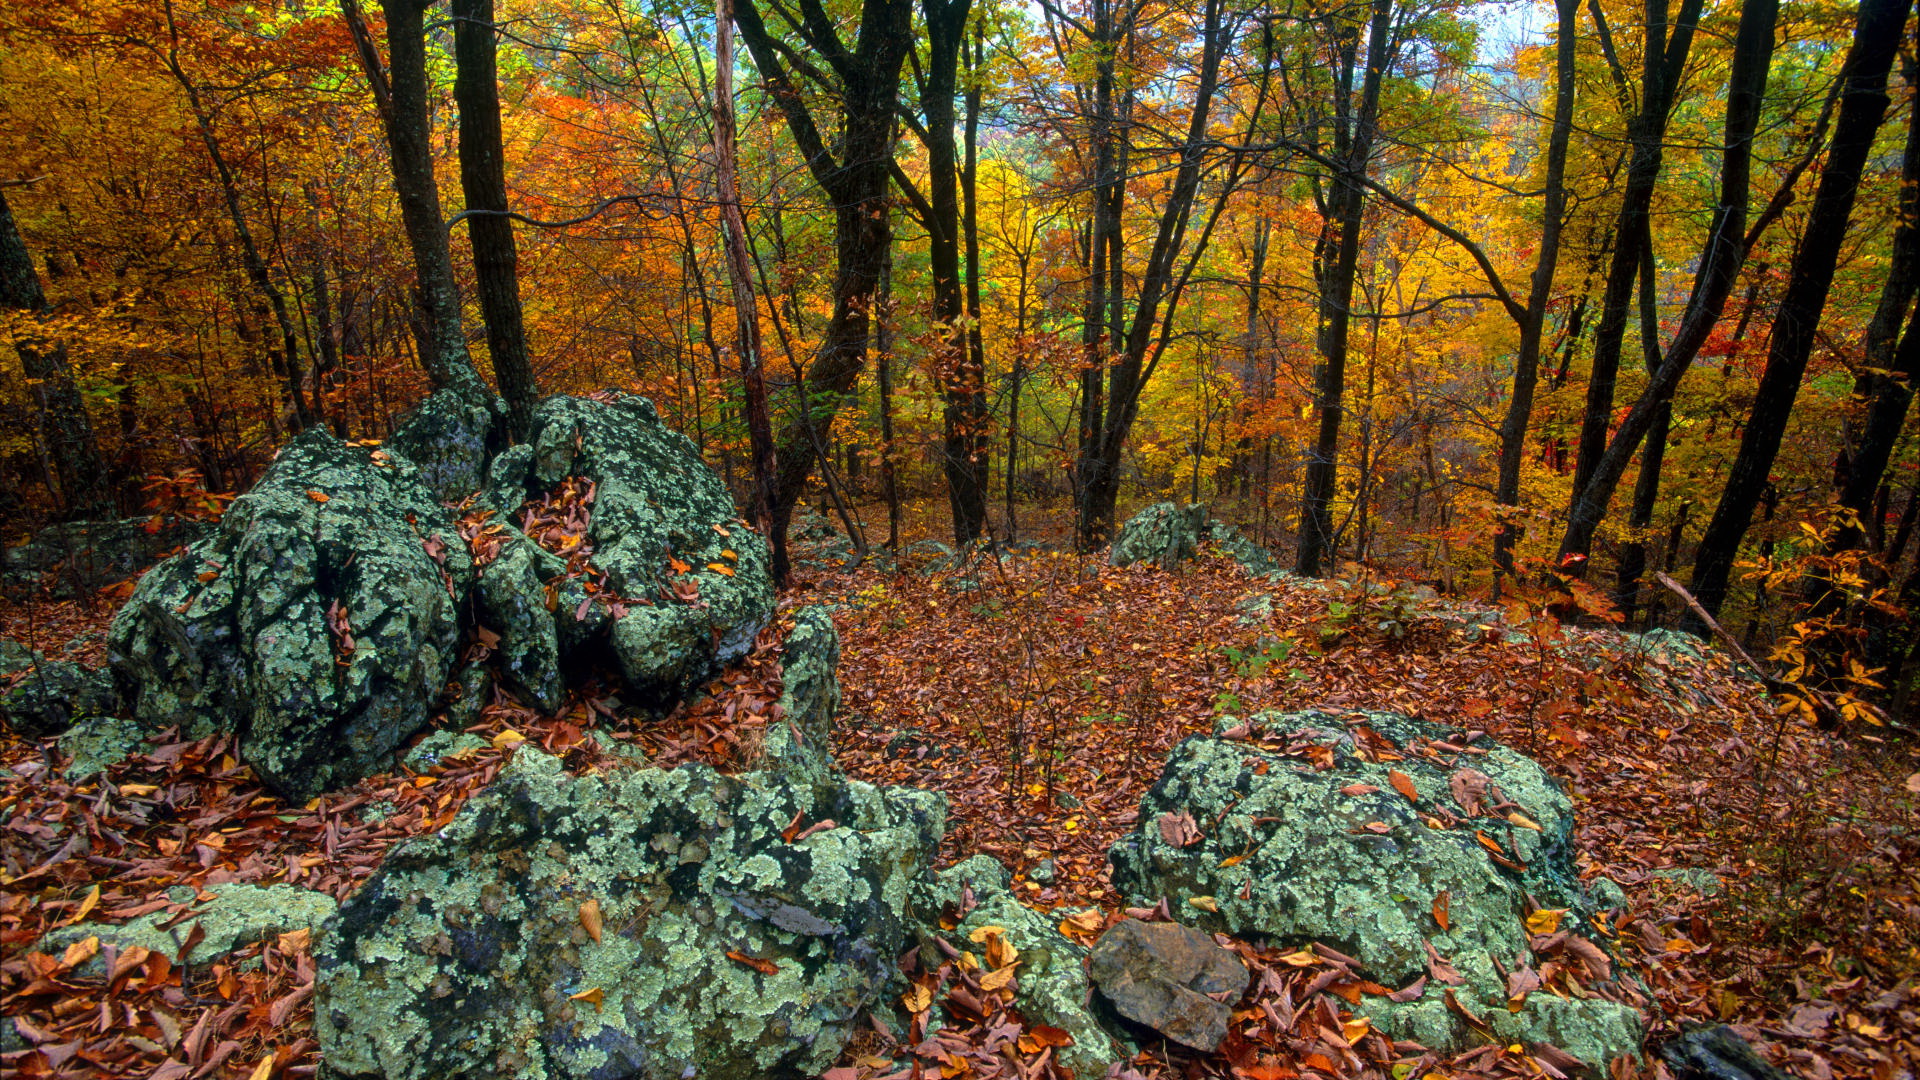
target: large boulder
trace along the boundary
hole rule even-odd
[[[0,551],[0,591],[47,595],[61,599],[90,596],[99,588],[137,575],[164,553],[205,534],[208,523],[160,514],[150,517],[57,523],[41,531],[26,543]]]
[[[508,512],[576,477],[592,484],[586,538],[592,582],[532,552],[510,554],[482,570],[483,616],[506,626],[513,655],[527,659],[514,680],[547,700],[537,665],[550,656],[608,647],[637,697],[667,703],[705,680],[720,666],[745,654],[774,611],[769,554],[765,540],[737,519],[732,497],[689,439],[663,424],[647,398],[610,393],[596,398],[555,397],[540,403],[534,414],[530,449],[500,456],[489,470],[487,496]],[[551,585],[552,603],[541,596]]]
[[[285,448],[252,490],[234,502],[214,532],[148,572],[115,618],[109,636],[109,658],[136,719],[154,728],[179,724],[190,737],[227,729],[240,733],[242,755],[265,782],[290,799],[302,800],[376,771],[407,738],[425,725],[455,661],[470,573],[466,548],[411,462],[397,455],[347,445],[317,426],[304,432]]]
[[[888,978],[916,920],[910,898],[944,829],[944,800],[931,793],[842,782],[822,794],[775,771],[725,777],[702,765],[569,777],[558,760],[523,745],[493,786],[472,798],[443,831],[402,844],[326,926],[316,943],[316,1028],[327,1065],[336,1076],[403,1080],[465,1076],[678,1080],[693,1075],[721,1080],[787,1073],[816,1074],[832,1064]]]
[[[69,661],[49,660],[35,653],[28,663],[10,672],[0,672],[0,719],[21,735],[34,738],[61,734],[79,720],[109,714],[118,707],[119,699],[110,673]]]
[[[1588,921],[1588,903],[1574,868],[1572,808],[1568,797],[1536,763],[1507,747],[1395,714],[1371,713],[1350,722],[1326,713],[1266,714],[1227,729],[1224,737],[1191,737],[1175,748],[1161,777],[1140,802],[1140,827],[1110,850],[1114,883],[1144,903],[1164,896],[1198,926],[1283,945],[1320,941],[1360,960],[1366,978],[1395,989],[1429,978],[1423,994],[1406,1003],[1370,998],[1363,1009],[1384,1032],[1441,1049],[1476,1045],[1476,1027],[1507,1042],[1549,1043],[1595,1067],[1639,1050],[1642,1028],[1631,988],[1612,981],[1611,964]],[[1548,912],[1529,929],[1530,897]]]
[[[1173,502],[1161,502],[1139,511],[1124,523],[1110,545],[1109,561],[1112,566],[1124,567],[1137,562],[1149,562],[1163,569],[1173,569],[1196,555],[1201,541],[1206,538],[1209,512],[1205,504],[1196,503],[1183,506]]]

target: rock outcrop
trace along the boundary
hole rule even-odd
[[[1159,780],[1141,802],[1139,829],[1110,850],[1115,884],[1145,904],[1163,896],[1201,927],[1279,944],[1321,942],[1358,958],[1368,978],[1395,989],[1428,979],[1424,995],[1404,1004],[1369,998],[1365,1011],[1384,1032],[1439,1048],[1467,1048],[1477,1025],[1501,1040],[1551,1044],[1598,1068],[1619,1055],[1638,1053],[1642,1026],[1629,989],[1611,982],[1611,963],[1586,921],[1587,902],[1574,869],[1570,800],[1534,761],[1482,738],[1468,746],[1451,730],[1391,714],[1366,714],[1358,723],[1319,713],[1265,714],[1215,737],[1190,737],[1176,748]],[[1563,977],[1583,976],[1579,996],[1543,989],[1548,958]],[[1529,929],[1530,897],[1548,912]]]
[[[1208,506],[1198,503],[1182,505],[1174,502],[1162,502],[1147,507],[1126,520],[1112,541],[1109,553],[1110,564],[1118,568],[1146,561],[1168,571],[1195,557],[1203,543],[1214,543],[1249,574],[1258,577],[1282,572],[1272,553],[1244,536],[1225,522],[1211,518]]]
[[[910,896],[944,830],[944,800],[934,794],[841,781],[823,793],[774,771],[723,777],[702,764],[569,777],[557,759],[523,746],[495,784],[472,799],[440,834],[401,844],[317,940],[316,1024],[327,1066],[336,1076],[399,1079],[485,1075],[566,1078],[741,1078],[791,1072],[814,1075],[831,1064],[851,1035],[860,1012],[887,982],[915,921]]]
[[[234,502],[214,533],[148,571],[113,622],[108,655],[135,718],[155,728],[179,724],[190,737],[225,729],[240,733],[242,754],[264,781],[288,798],[302,800],[382,768],[404,740],[425,725],[455,661],[471,570],[465,546],[409,460],[346,444],[316,426],[290,442],[252,490]]]
[[[73,944],[94,936],[125,951],[135,946],[154,951],[190,967],[206,965],[245,946],[280,934],[315,930],[338,908],[334,898],[323,893],[289,885],[262,886],[240,883],[209,885],[204,891],[184,886],[171,891],[174,905],[121,924],[82,923],[56,930],[43,938],[35,948],[58,955]],[[102,959],[97,954],[84,970],[89,974],[104,974]]]
[[[1091,951],[1090,973],[1103,998],[1122,1016],[1184,1046],[1206,1053],[1214,1052],[1226,1036],[1232,1008],[1246,990],[1250,977],[1242,961],[1207,935],[1175,922],[1150,923],[1128,918],[1105,932]]]
[[[0,663],[0,719],[21,735],[34,738],[61,734],[77,722],[113,712],[120,701],[109,673],[69,661],[52,660],[15,646]]]

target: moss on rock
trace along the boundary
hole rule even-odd
[[[34,653],[30,662],[19,667],[7,678],[11,683],[0,696],[0,716],[14,731],[31,738],[59,735],[82,718],[107,714],[118,710],[119,698],[109,673],[68,661],[47,660]]]
[[[1460,737],[1448,729],[1394,714],[1370,713],[1354,724],[1324,713],[1257,715],[1249,725],[1260,742],[1195,736],[1176,746],[1160,779],[1141,801],[1139,828],[1110,850],[1115,884],[1143,903],[1165,896],[1201,927],[1281,944],[1320,941],[1358,958],[1372,980],[1403,986],[1426,972],[1428,943],[1469,979],[1460,997],[1478,1011],[1506,1013],[1505,984],[1494,963],[1512,967],[1530,954],[1523,919],[1530,894],[1546,907],[1566,908],[1577,929],[1590,909],[1574,871],[1571,802],[1535,761],[1483,738],[1467,754],[1435,749],[1431,743]],[[1633,1009],[1607,1001],[1564,1003],[1550,994],[1534,994],[1523,1011],[1500,1020],[1518,1041],[1551,1041],[1578,1055],[1581,1051],[1558,1040],[1583,1024],[1605,1034],[1587,1042],[1587,1052],[1609,1056],[1637,1051],[1640,1020]],[[1466,1032],[1443,1010],[1436,1014],[1417,1008],[1380,1009],[1382,1030],[1442,1047],[1468,1046]],[[1439,895],[1448,895],[1450,917],[1444,929],[1432,914]],[[1480,791],[1461,805],[1453,786],[1464,779]],[[1418,794],[1412,802],[1399,792],[1395,774]],[[1209,897],[1212,914],[1184,902]],[[1487,844],[1497,845],[1507,864],[1494,860]]]
[[[1119,568],[1139,562],[1150,562],[1163,569],[1173,569],[1196,555],[1201,541],[1206,535],[1208,512],[1206,505],[1197,503],[1183,506],[1172,501],[1154,504],[1138,512],[1125,522],[1111,543],[1109,557],[1110,564]]]
[[[59,740],[60,752],[70,760],[62,774],[70,781],[77,781],[102,772],[145,748],[146,727],[133,720],[115,716],[96,716],[81,721],[68,730]]]
[[[828,609],[817,605],[796,610],[793,617],[793,626],[785,638],[782,664],[781,720],[769,726],[764,748],[768,766],[785,772],[796,782],[820,787],[834,783],[838,775],[831,753],[832,721],[842,699],[836,673],[840,650],[838,636]]]
[[[555,758],[523,746],[495,784],[472,799],[439,835],[403,843],[328,925],[317,942],[316,1022],[324,1056],[335,1075],[404,1079],[434,1077],[723,1078],[817,1072],[831,1064],[888,975],[914,921],[910,893],[944,830],[945,802],[935,794],[849,782],[819,793],[776,772],[724,777],[701,765],[569,778]],[[793,844],[780,839],[796,817],[838,823]]]
[[[233,504],[215,532],[149,571],[112,623],[108,655],[136,719],[154,728],[179,724],[190,738],[225,729],[240,732],[243,757],[271,787],[300,801],[385,767],[397,746],[426,723],[455,660],[461,610],[471,577],[468,555],[442,509],[405,458],[346,445],[320,428],[310,428],[287,446],[255,487]]]
[[[195,913],[185,918],[170,910],[155,911],[123,924],[83,923],[59,929],[43,937],[35,948],[56,955],[72,944],[93,936],[124,949],[138,945],[192,966],[208,964],[247,945],[285,933],[318,928],[338,907],[333,898],[321,892],[287,885],[262,886],[240,883],[210,885],[203,891],[211,897],[203,903],[195,902],[190,888],[183,899]],[[197,927],[205,936],[183,955],[182,950]],[[101,959],[97,954],[84,970],[94,975],[101,972]]]

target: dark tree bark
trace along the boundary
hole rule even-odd
[[[1603,292],[1573,480],[1574,490],[1582,488],[1591,476],[1606,446],[1623,340],[1643,251],[1651,241],[1646,219],[1661,169],[1668,121],[1702,6],[1702,0],[1684,0],[1669,36],[1667,0],[1645,0],[1646,27],[1638,110],[1629,118],[1628,133],[1631,150],[1621,207],[1614,225],[1615,244]],[[1623,102],[1625,78],[1612,51],[1602,9],[1596,1],[1590,5]]]
[[[466,346],[452,262],[441,212],[431,141],[432,114],[428,101],[424,14],[432,0],[380,0],[386,21],[390,71],[384,67],[356,0],[339,0],[387,132],[391,166],[403,224],[415,265],[416,339],[420,361],[435,389],[451,389],[477,400],[491,398],[491,393],[479,376]]]
[[[805,376],[805,385],[834,413],[854,386],[866,357],[874,292],[889,255],[891,231],[886,206],[901,66],[911,45],[912,0],[863,0],[860,23],[851,49],[842,40],[837,23],[818,0],[798,0],[797,24],[791,27],[811,54],[804,57],[766,27],[755,0],[739,0],[734,20],[812,175],[834,206],[836,263],[833,313]],[[771,541],[776,580],[784,582],[789,568],[785,535],[792,508],[814,467],[813,414],[817,404],[804,398],[781,439]],[[803,71],[828,82],[842,107],[838,137],[830,150],[794,73]]]
[[[1330,220],[1335,236],[1329,237],[1332,259],[1320,261],[1318,347],[1321,359],[1316,374],[1315,408],[1318,414],[1317,432],[1305,472],[1295,571],[1302,575],[1319,577],[1334,542],[1331,504],[1337,475],[1339,436],[1344,413],[1344,393],[1351,306],[1366,195],[1365,177],[1371,162],[1378,117],[1381,84],[1387,65],[1394,0],[1372,0],[1359,107],[1354,111],[1351,94],[1359,47],[1358,33],[1347,35],[1341,46],[1341,65],[1336,86],[1333,157],[1339,166],[1333,178],[1337,186]]]
[[[1619,426],[1588,483],[1574,491],[1568,524],[1560,546],[1560,566],[1566,573],[1581,574],[1595,533],[1615,490],[1645,436],[1719,318],[1752,242],[1747,230],[1752,147],[1774,44],[1779,0],[1744,0],[1736,32],[1727,95],[1720,196],[1703,248],[1693,290],[1681,326],[1663,354],[1660,368]]]
[[[63,515],[76,518],[98,516],[111,509],[112,493],[106,488],[107,471],[100,456],[91,423],[75,383],[64,344],[30,332],[17,332],[11,340],[22,362],[22,372],[31,384],[42,438]],[[36,268],[0,186],[0,307],[28,313],[38,322],[50,312]]]
[[[1565,171],[1574,108],[1578,0],[1556,0],[1556,101],[1549,145],[1540,242],[1525,308],[1519,318],[1520,337],[1508,412],[1503,422],[1496,500],[1505,507],[1518,503],[1520,468],[1537,385],[1547,309],[1551,298],[1566,215]],[[1511,519],[1503,521],[1494,541],[1495,562],[1506,572],[1513,572],[1512,552],[1518,531]]]
[[[517,250],[508,206],[498,90],[493,0],[451,0],[456,64],[455,95],[459,110],[459,154],[477,291],[488,337],[489,353],[497,385],[506,404],[509,428],[515,441],[527,439],[539,393],[526,340],[517,280]]]
[[[733,17],[731,0],[716,0],[716,71],[713,97],[716,186],[724,222],[726,250],[738,331],[736,351],[739,357],[751,451],[754,493],[750,508],[750,517],[763,535],[772,536],[777,462],[769,415],[758,314],[747,248],[747,234],[738,191],[733,103]]]
[[[966,546],[979,536],[985,523],[988,418],[983,367],[972,352],[961,270],[963,245],[961,195],[964,168],[955,136],[961,53],[965,47],[972,0],[920,0],[927,47],[924,71],[915,64],[923,123],[911,125],[929,155],[924,196],[901,169],[892,174],[927,233],[932,292],[931,317],[940,341],[931,362],[943,400],[942,470],[946,480],[956,542]]]
[[[1631,620],[1637,607],[1640,578],[1646,570],[1649,531],[1657,504],[1661,470],[1671,425],[1671,394],[1657,406],[1643,453],[1628,521],[1632,536],[1622,547],[1618,560],[1614,602],[1625,620]],[[1642,262],[1639,273],[1639,320],[1643,358],[1650,375],[1657,373],[1661,357],[1657,318],[1655,268],[1650,235],[1641,242]]]
[[[1887,78],[1906,23],[1911,0],[1861,0],[1853,45],[1841,71],[1843,85],[1833,137],[1773,326],[1768,361],[1722,495],[1696,553],[1691,589],[1707,613],[1717,615],[1725,600],[1730,571],[1777,454],[1803,376],[1849,222],[1862,171],[1889,104]]]
[[[1220,65],[1235,32],[1225,16],[1223,0],[1205,0],[1201,33],[1202,50],[1195,85],[1192,112],[1179,159],[1140,280],[1140,286],[1121,349],[1108,370],[1105,417],[1091,445],[1083,444],[1076,470],[1076,531],[1083,545],[1110,535],[1118,496],[1120,458],[1138,412],[1140,396],[1164,351],[1180,294],[1236,181],[1229,175],[1192,250],[1186,250],[1186,234],[1199,189],[1202,167],[1209,151],[1208,123],[1219,82]],[[1264,103],[1265,85],[1250,111],[1257,117]],[[1118,289],[1110,276],[1108,298],[1117,305]],[[1117,268],[1117,253],[1108,251],[1108,274]],[[1176,265],[1184,254],[1187,260],[1184,270]]]

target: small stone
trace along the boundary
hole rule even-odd
[[[1055,885],[1057,874],[1057,869],[1054,859],[1046,858],[1038,861],[1027,871],[1027,878],[1042,885]]]
[[[1230,951],[1215,944],[1209,936],[1177,923],[1149,923],[1128,919],[1108,930],[1093,947],[1090,968],[1092,979],[1104,997],[1121,1016],[1152,1029],[1185,1046],[1208,1053],[1217,1049],[1226,1033],[1232,1005],[1244,993],[1250,977],[1245,965]]]

